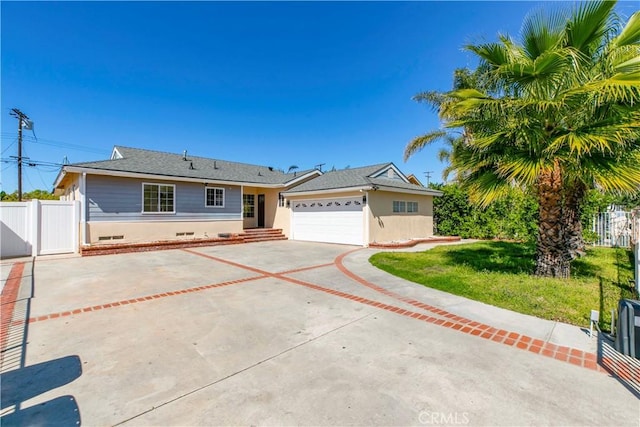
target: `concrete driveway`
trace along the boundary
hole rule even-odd
[[[3,425],[44,423],[59,425],[426,425],[640,425],[640,403],[632,388],[597,367],[588,347],[566,346],[536,332],[538,323],[516,316],[482,315],[476,304],[472,310],[458,304],[458,311],[441,309],[447,300],[421,287],[376,271],[366,261],[372,250],[339,245],[279,241],[273,242],[79,258],[38,259],[35,264],[25,263],[9,336],[3,343],[2,380]],[[11,281],[5,264],[3,280]]]

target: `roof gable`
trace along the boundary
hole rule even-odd
[[[388,179],[399,180],[406,183],[410,183],[408,179],[393,163],[389,163],[388,165],[370,175],[369,177],[372,178]]]

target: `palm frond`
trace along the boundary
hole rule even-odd
[[[612,41],[612,45],[618,47],[632,45],[637,45],[640,41],[640,11],[636,11],[629,19],[627,23],[620,33]]]
[[[589,57],[594,52],[596,48],[602,45],[603,38],[612,27],[610,21],[615,2],[604,0],[581,2],[578,7],[574,10],[566,25],[567,45],[572,47],[584,53]]]
[[[435,141],[445,137],[447,135],[446,131],[441,130],[437,130],[415,138],[406,145],[404,152],[404,160],[405,162],[416,153],[424,148],[425,146],[430,144]]]
[[[545,14],[541,9],[530,13],[526,16],[521,29],[521,36],[523,48],[530,60],[535,60],[541,55],[557,47],[562,40],[563,36],[561,31],[562,27],[562,23],[566,22],[566,17],[562,10],[558,10],[554,13],[550,14]]]

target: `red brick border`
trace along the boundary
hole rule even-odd
[[[558,345],[538,339],[501,329],[499,330],[488,325],[476,322],[441,309],[403,296],[370,282],[347,269],[344,265],[343,261],[346,256],[361,249],[357,249],[340,254],[334,261],[338,269],[349,278],[367,287],[390,297],[441,316],[451,321],[440,320],[433,323],[468,334],[548,357],[592,370],[603,372],[609,371],[617,375],[621,378],[638,375],[637,369],[631,374],[635,369],[621,362],[615,363],[603,357],[601,367],[598,363],[598,359],[596,354],[573,348]]]
[[[260,279],[266,277],[261,275],[247,278],[206,285],[179,290],[177,290],[119,301],[76,309],[29,318],[29,323],[33,323],[58,318],[81,314],[89,312],[99,311],[105,309],[148,301],[182,294],[197,292],[205,290],[227,286],[236,284]]]
[[[12,324],[13,313],[24,271],[24,262],[19,262],[14,264],[13,264],[2,292],[0,299],[1,308],[0,313],[1,318],[0,325],[0,351],[4,352],[6,348],[9,332],[9,330]]]

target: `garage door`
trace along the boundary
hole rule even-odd
[[[291,201],[293,215],[292,222],[292,236],[294,240],[300,240],[344,244],[363,245],[363,207],[361,197],[353,198],[339,198]]]

